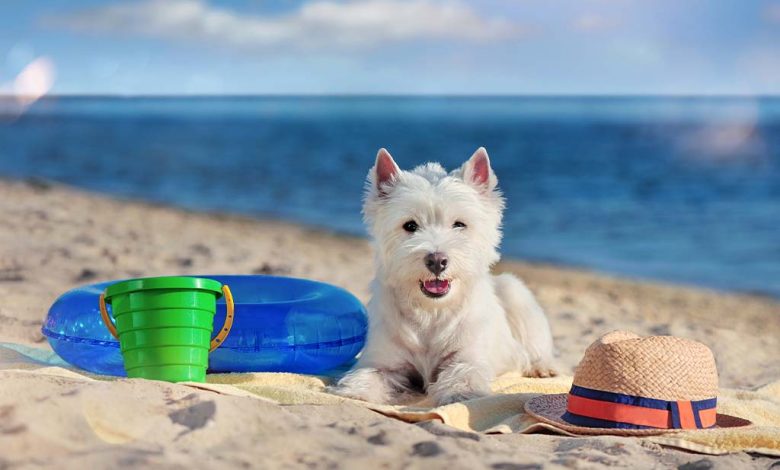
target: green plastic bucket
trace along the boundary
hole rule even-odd
[[[108,287],[100,297],[100,310],[103,321],[114,337],[118,338],[128,377],[179,382],[185,381],[205,382],[209,354],[223,342],[232,325],[234,310],[233,300],[228,286],[211,279],[177,276],[136,279],[119,282]],[[216,302],[224,293],[227,305],[226,323],[212,341],[213,321],[216,310]],[[112,306],[113,323],[105,304]]]

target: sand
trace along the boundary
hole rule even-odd
[[[0,372],[0,467],[105,467],[153,465],[165,468],[204,467],[315,468],[595,468],[602,467],[767,468],[774,460],[742,453],[716,457],[698,455],[660,447],[639,439],[606,437],[573,438],[545,435],[479,435],[457,431],[439,423],[405,424],[349,403],[337,406],[282,406],[249,398],[222,395],[175,384],[136,380],[100,381],[74,375],[50,374],[45,370]],[[199,213],[112,199],[48,183],[0,181],[0,341],[48,349],[39,329],[49,306],[59,294],[80,284],[116,278],[189,273],[269,273],[313,278],[346,287],[365,302],[372,273],[372,252],[367,240],[336,235],[287,223]],[[571,374],[585,347],[603,332],[620,327],[642,334],[674,334],[693,338],[709,344],[716,354],[723,387],[753,388],[780,377],[780,303],[771,299],[621,279],[579,270],[518,262],[504,262],[496,270],[518,272],[537,295],[551,318],[562,372]]]

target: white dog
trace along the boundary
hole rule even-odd
[[[338,394],[377,403],[399,403],[413,393],[428,393],[438,405],[489,395],[491,379],[502,373],[515,370],[530,376],[546,377],[555,374],[552,366],[553,348],[551,332],[545,314],[525,285],[511,274],[491,275],[490,269],[499,259],[500,228],[504,203],[485,148],[479,148],[460,169],[448,173],[438,163],[431,163],[403,172],[384,148],[379,151],[375,165],[369,173],[363,211],[371,235],[375,241],[377,273],[372,287],[373,296],[368,305],[369,331],[366,346],[354,368],[339,381],[333,391]]]

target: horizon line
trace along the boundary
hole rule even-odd
[[[431,93],[427,94],[417,93],[255,93],[216,94],[208,93],[177,94],[155,93],[124,94],[102,93],[54,93],[39,97],[43,100],[54,98],[80,98],[147,99],[151,98],[160,99],[202,98],[211,99],[256,98],[474,98],[478,99],[483,98],[780,98],[780,94],[770,93],[760,94],[734,93],[616,93],[612,94],[602,93],[505,93],[485,94]],[[25,95],[5,94],[0,93],[0,99],[15,99]]]

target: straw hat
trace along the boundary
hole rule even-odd
[[[576,434],[650,435],[695,429],[747,426],[751,421],[717,413],[718,376],[713,354],[707,346],[696,341],[670,336],[655,336],[643,338],[627,331],[614,331],[603,336],[588,348],[576,370],[571,390],[568,394],[544,395],[529,400],[525,406],[526,412],[543,422]]]

